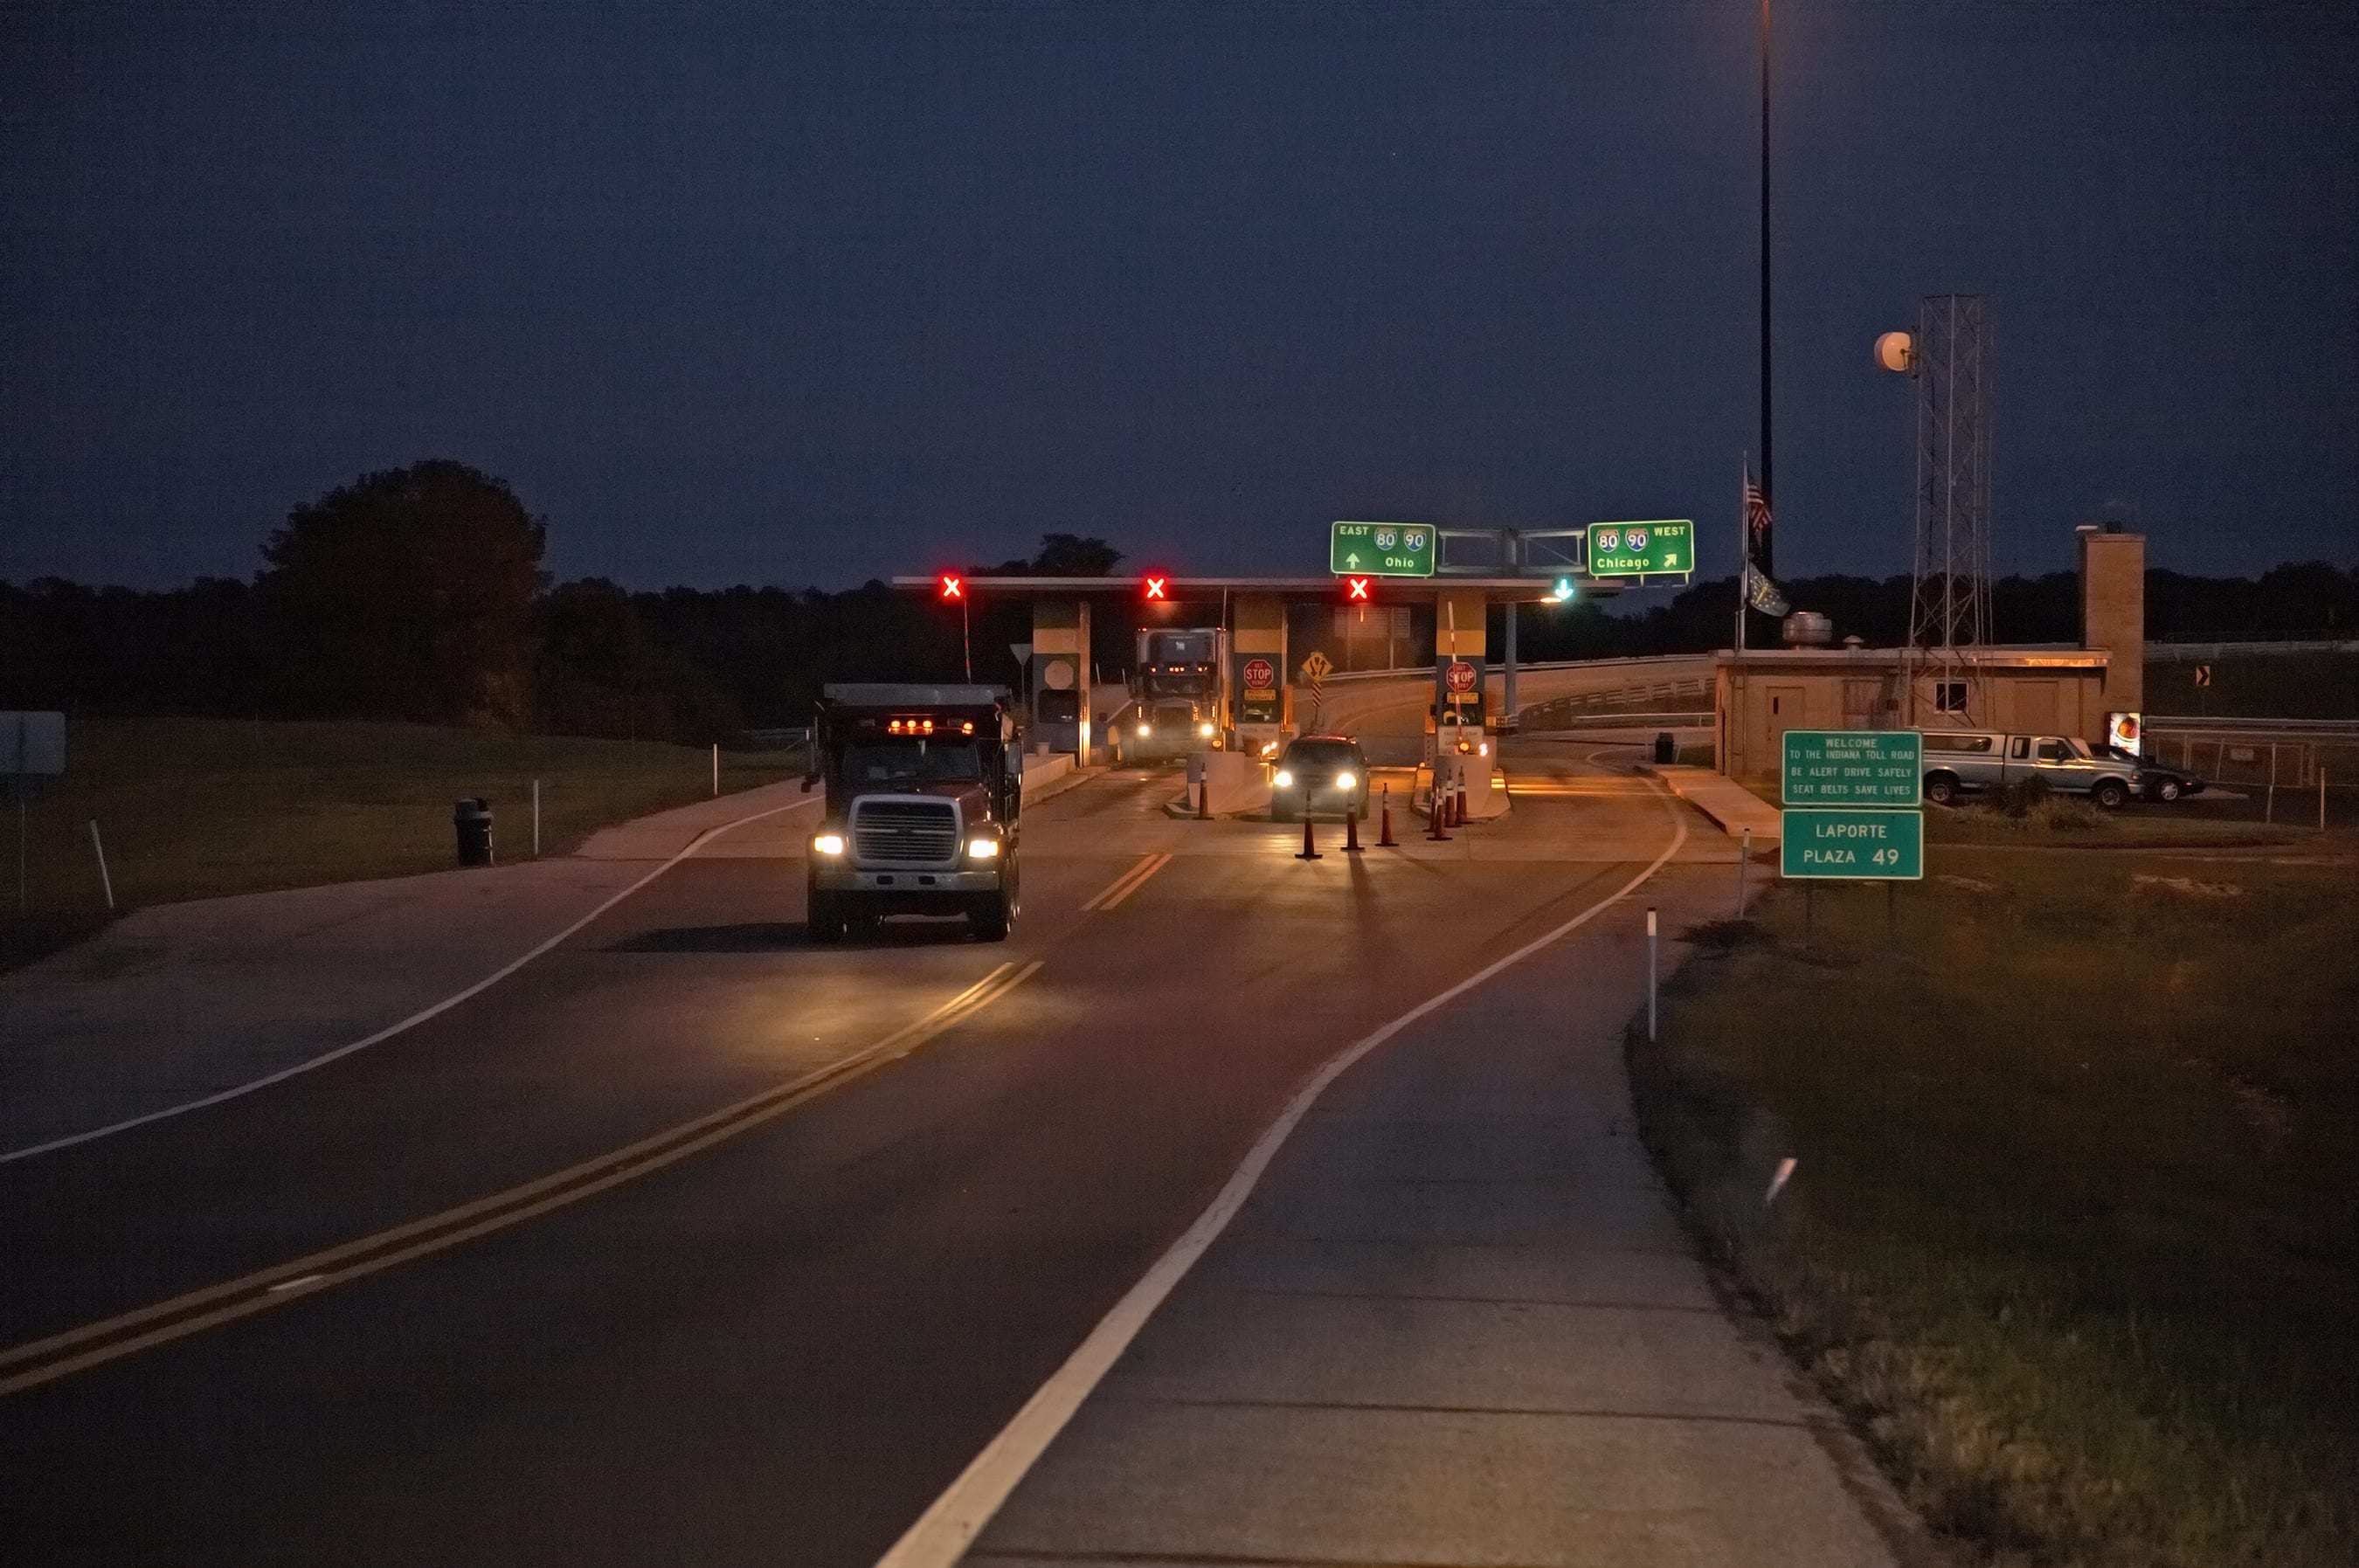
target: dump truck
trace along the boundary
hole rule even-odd
[[[875,934],[882,919],[896,915],[963,916],[975,938],[1003,941],[1019,911],[1018,823],[1022,788],[1021,735],[1006,687],[975,685],[832,684],[824,687],[814,722],[812,763],[804,788],[825,784],[822,818],[811,835],[808,858],[808,927],[817,942]]]

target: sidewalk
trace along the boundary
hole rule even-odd
[[[80,945],[0,979],[0,1155],[218,1093],[365,1037],[475,984],[560,933],[670,859],[708,830],[765,809],[810,800],[790,781],[696,803],[599,831],[573,855],[503,866],[196,901],[138,910]]]
[[[1773,846],[1781,842],[1782,813],[1746,788],[1711,768],[1655,763],[1648,768],[1674,793],[1716,822],[1730,838],[1737,838],[1749,827],[1756,845]]]
[[[1622,1059],[1622,1022],[1644,1007],[1643,927],[1632,903],[1405,1033],[1337,1081],[1299,1126],[1244,1210],[1148,1323],[968,1552],[975,1568],[1126,1563],[1353,1563],[1881,1568],[1946,1561],[1760,1324],[1714,1293],[1634,1131]],[[1672,870],[1638,896],[1663,904],[1668,932],[1718,912],[1719,875]]]

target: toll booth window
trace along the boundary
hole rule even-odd
[[[1966,683],[1962,681],[1940,681],[1935,683],[1935,706],[1937,711],[1963,714],[1966,710]]]
[[[971,739],[888,738],[863,741],[847,748],[843,768],[846,780],[859,784],[910,784],[977,782],[982,776],[980,751]]]
[[[1040,722],[1069,723],[1077,721],[1080,714],[1081,694],[1076,690],[1042,690],[1038,697],[1038,712]]]

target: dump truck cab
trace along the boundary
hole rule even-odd
[[[1019,910],[1018,821],[1021,806],[1021,740],[1006,687],[984,686],[850,684],[825,686],[813,730],[813,762],[805,787],[824,784],[823,818],[810,836],[808,861],[808,924],[814,940],[833,941],[851,934],[871,934],[890,915],[964,916],[974,936],[1004,940]]]

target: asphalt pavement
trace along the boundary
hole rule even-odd
[[[1112,770],[1027,814],[1024,916],[1008,944],[974,944],[956,925],[895,922],[875,944],[815,948],[801,936],[801,822],[791,814],[727,834],[498,984],[365,1052],[208,1109],[0,1167],[0,1534],[31,1562],[872,1563],[919,1518],[1201,1214],[1308,1076],[1353,1042],[1597,903],[1661,854],[1684,807],[1596,763],[1550,761],[1563,793],[1537,795],[1501,823],[1350,858],[1323,827],[1323,859],[1300,861],[1299,827],[1168,819],[1170,770]],[[1547,1011],[1610,1033],[1627,1016],[1636,903],[1622,903],[1548,953]],[[1429,1018],[1446,1077],[1448,1042],[1509,1041],[1536,1073],[1552,1072],[1521,967],[1491,982],[1524,999]],[[1645,897],[1711,902],[1726,878],[1725,847],[1698,844],[1661,869]],[[1258,1204],[1277,1203],[1317,1171],[1285,1165]],[[1679,1249],[1663,1210],[1647,1220],[1650,1245]],[[1630,1280],[1643,1295],[1668,1265],[1648,1261]],[[1106,1430],[1092,1406],[1071,1432]]]

